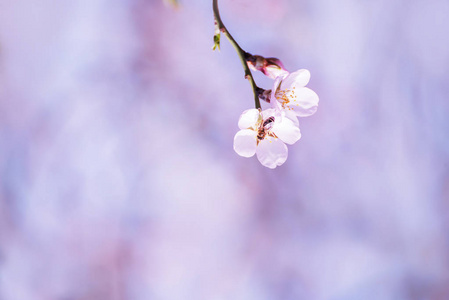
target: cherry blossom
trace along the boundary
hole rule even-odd
[[[293,144],[299,140],[301,136],[300,130],[297,124],[297,120],[293,120],[286,116],[279,116],[274,109],[269,109],[262,111],[255,109],[250,109],[243,112],[239,120],[238,125],[240,129],[236,134],[234,138],[234,149],[239,156],[247,157],[251,157],[255,154],[262,165],[269,168],[273,169],[281,165],[286,161],[288,154],[288,150],[286,144]]]
[[[302,117],[311,116],[317,111],[319,99],[318,95],[314,91],[309,88],[305,87],[308,83],[310,79],[310,72],[304,68],[297,71],[286,75],[278,76],[275,80],[273,89],[272,89],[270,102],[274,108],[293,112],[297,116]],[[274,101],[275,98],[278,101]]]

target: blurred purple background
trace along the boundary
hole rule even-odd
[[[291,72],[304,67],[313,73],[309,86],[320,95],[320,106],[315,116],[300,119],[302,139],[290,149],[288,161],[274,171],[261,166],[256,158],[240,158],[232,149],[240,112],[254,106],[252,92],[233,47],[223,38],[221,52],[211,52],[213,29],[212,1],[182,1],[178,10],[163,4],[163,0],[90,0],[64,1],[0,0],[0,300],[53,300],[104,299],[157,300],[202,299],[267,300],[354,300],[449,299],[449,1],[443,0],[422,1],[239,0],[219,1],[223,21],[242,47],[253,54],[279,57]],[[262,87],[271,89],[271,81],[256,73],[256,82]]]

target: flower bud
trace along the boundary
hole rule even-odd
[[[279,59],[275,58],[265,58],[261,56],[248,54],[246,59],[248,65],[250,69],[257,71],[261,71],[265,75],[273,79],[279,76],[283,76],[288,74],[288,71],[284,67],[282,63]]]
[[[259,98],[260,99],[268,103],[270,103],[270,100],[272,91],[270,90],[262,90],[264,91],[258,94]]]
[[[274,79],[279,76],[288,75],[289,72],[285,69],[282,63],[279,59],[273,57],[271,58],[266,58],[266,65],[263,71],[262,72],[267,76],[273,79]]]
[[[255,71],[262,71],[263,69],[266,65],[266,60],[264,57],[257,55],[249,55],[247,58],[247,63],[250,69],[254,70]]]

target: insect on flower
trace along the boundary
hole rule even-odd
[[[236,134],[234,138],[234,149],[240,156],[247,157],[251,157],[255,154],[262,165],[273,169],[281,165],[286,161],[288,154],[288,150],[286,144],[293,144],[299,140],[301,136],[300,129],[294,121],[285,116],[275,117],[275,109],[269,109],[262,111],[255,109],[250,109],[243,112],[238,123],[240,129]]]

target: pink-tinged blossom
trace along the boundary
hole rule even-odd
[[[283,117],[275,116],[275,109],[268,109],[261,112],[257,109],[250,109],[243,112],[239,120],[238,125],[240,129],[234,137],[234,149],[239,156],[247,157],[251,157],[255,154],[262,165],[269,168],[273,169],[281,165],[286,161],[288,154],[288,150],[286,144],[293,144],[299,140],[301,136],[300,130],[297,124],[297,120],[291,120],[288,116]]]
[[[247,63],[249,68],[255,71],[261,71],[265,75],[272,79],[275,79],[280,76],[285,76],[289,74],[287,70],[284,67],[282,63],[279,59],[273,57],[271,58],[265,58],[261,56],[257,55],[252,55],[247,59]]]
[[[304,68],[297,71],[283,76],[276,77],[271,94],[271,98],[270,101],[273,107],[279,109],[292,112],[297,116],[302,117],[311,116],[317,111],[319,99],[318,95],[312,90],[306,87],[310,79],[310,72]],[[274,101],[275,98],[278,101]]]

